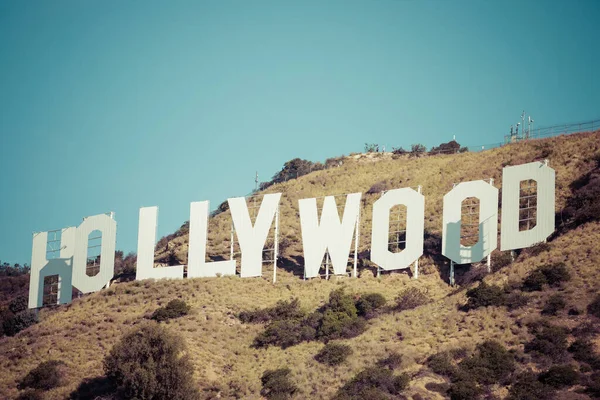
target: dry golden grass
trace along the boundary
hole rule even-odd
[[[102,360],[118,339],[158,307],[175,298],[182,298],[193,308],[190,315],[168,322],[168,327],[182,334],[186,340],[198,383],[202,387],[220,386],[222,398],[228,398],[235,392],[245,399],[260,399],[260,377],[266,369],[289,366],[300,391],[297,398],[328,399],[356,373],[392,350],[404,355],[403,369],[414,375],[408,393],[434,399],[443,397],[424,388],[426,383],[442,381],[423,366],[427,356],[440,351],[460,347],[472,348],[484,339],[495,339],[518,350],[530,338],[524,323],[537,317],[549,293],[534,293],[526,307],[514,311],[492,307],[463,312],[456,309],[465,302],[465,293],[448,286],[427,256],[421,259],[426,272],[416,281],[404,272],[385,274],[379,279],[367,272],[359,278],[334,277],[329,280],[303,280],[280,268],[276,285],[270,283],[271,267],[265,268],[264,278],[244,279],[233,277],[171,281],[139,281],[112,285],[110,289],[74,300],[72,304],[52,310],[42,310],[40,323],[13,337],[0,339],[0,399],[17,397],[17,381],[43,360],[60,359],[66,362],[69,370],[68,385],[48,392],[47,399],[64,399],[85,378],[102,375]],[[346,158],[342,167],[315,172],[296,180],[273,186],[267,192],[283,192],[281,212],[281,235],[293,241],[283,256],[301,255],[297,199],[341,193],[365,192],[376,182],[385,181],[388,189],[421,185],[426,198],[426,230],[440,234],[441,228],[442,198],[454,182],[493,178],[500,188],[502,167],[548,158],[557,175],[557,209],[562,208],[569,194],[569,184],[593,168],[591,158],[600,149],[600,131],[521,143],[479,153],[393,159],[388,156]],[[250,344],[264,326],[240,323],[235,316],[239,311],[274,305],[277,300],[298,297],[306,310],[312,310],[325,302],[331,290],[341,287],[352,293],[380,292],[390,302],[406,288],[417,287],[426,291],[433,301],[416,309],[383,315],[370,321],[368,331],[346,342],[355,350],[346,363],[334,368],[319,364],[313,358],[323,345],[319,342],[304,343],[284,350],[278,348],[254,349]],[[555,239],[550,244],[550,250],[533,257],[521,257],[513,264],[486,278],[489,282],[498,284],[521,280],[529,271],[545,263],[563,261],[574,276],[563,292],[570,306],[583,310],[600,289],[600,276],[595,272],[599,262],[600,223],[588,223]],[[229,257],[230,214],[223,213],[210,221],[209,252]],[[362,217],[360,249],[365,251],[370,245],[370,209],[378,195],[363,195],[365,200]],[[554,319],[573,327],[586,316],[568,316],[564,312]],[[174,240],[179,256],[186,258],[187,235]]]

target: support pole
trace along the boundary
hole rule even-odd
[[[453,286],[455,285],[454,270],[454,263],[451,259],[450,264],[450,275],[449,279],[450,281],[450,285]]]
[[[230,260],[233,260],[234,252],[234,229],[233,222],[231,223],[230,242],[231,246],[230,247]]]
[[[279,206],[277,206],[275,217],[275,233],[274,244],[273,265],[273,283],[276,283],[277,259],[278,261],[278,243],[279,221]]]
[[[487,273],[491,273],[491,252],[487,257]],[[491,178],[489,180],[490,185],[493,186],[494,180],[495,179]]]
[[[325,277],[326,275],[326,280],[329,280],[329,264],[330,262],[329,253],[327,250],[326,254],[325,267],[326,271]]]
[[[360,207],[359,209],[358,216],[356,221],[355,232],[355,239],[354,256],[354,260],[353,277],[356,278],[357,276],[357,259],[358,255],[359,235],[360,215]]]
[[[419,259],[417,258],[414,263],[414,270],[413,279],[418,279],[419,273]],[[422,186],[420,185],[419,185],[417,190],[420,195],[422,191]]]

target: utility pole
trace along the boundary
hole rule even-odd
[[[255,178],[255,192],[259,191],[258,190],[258,171],[256,171]]]

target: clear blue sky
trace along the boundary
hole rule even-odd
[[[224,199],[247,194],[254,186],[254,172],[258,169],[261,180],[268,180],[289,159],[300,157],[314,161],[362,150],[365,142],[407,147],[420,142],[428,147],[450,140],[455,133],[460,144],[471,145],[500,142],[524,108],[538,126],[600,118],[600,1],[453,1],[353,0],[252,1],[0,1],[0,260],[29,264],[32,232],[78,225],[83,217],[115,210],[118,225],[117,248],[136,251],[139,206],[160,206],[158,237],[173,232],[188,218],[190,201],[210,200],[213,209]]]

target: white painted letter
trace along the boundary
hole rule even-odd
[[[156,237],[158,207],[146,207],[140,208],[139,215],[138,240],[138,247],[136,280],[139,280],[152,278],[157,279],[170,278],[172,279],[183,278],[183,265],[159,268],[154,268],[154,252]]]
[[[58,304],[63,304],[70,303],[72,299],[72,287],[73,255],[75,248],[75,241],[76,227],[69,227],[62,230],[60,242],[57,247],[60,248],[59,257],[48,261],[46,255],[48,232],[41,232],[33,234],[32,259],[30,273],[29,297],[28,308],[34,308],[42,307],[43,303],[44,279],[47,276],[58,275]]]
[[[242,254],[240,277],[253,277],[262,275],[262,253],[267,236],[279,204],[281,193],[274,194],[265,194],[262,201],[254,226],[250,218],[245,198],[241,197],[228,199],[229,207]]]
[[[482,180],[460,183],[444,196],[443,203],[443,223],[442,254],[458,264],[463,264],[479,262],[489,254],[497,247],[498,211],[498,189]],[[469,197],[476,197],[480,200],[479,223],[479,240],[474,246],[464,246],[460,243],[461,239],[461,233],[462,201]]]
[[[393,270],[406,268],[423,254],[424,218],[424,196],[410,188],[389,190],[373,204],[373,212],[371,250],[371,260],[385,270]],[[406,246],[402,251],[395,253],[388,250],[389,234],[389,216],[391,208],[397,205],[406,205]]]
[[[114,274],[114,262],[116,242],[116,221],[107,214],[101,214],[85,218],[78,228],[75,237],[75,251],[73,255],[73,273],[72,284],[83,293],[90,293],[98,291],[105,287]],[[95,230],[102,232],[101,247],[100,270],[95,276],[89,276],[86,274],[87,262],[88,238],[90,233]]]
[[[229,260],[213,262],[206,262],[206,249],[209,213],[209,201],[203,201],[201,202],[192,202],[190,206],[190,221],[189,236],[188,259],[188,278],[201,277],[216,277],[217,274],[224,275],[235,275],[235,260]]]
[[[347,195],[343,216],[341,224],[334,197],[330,196],[325,197],[320,222],[318,216],[316,198],[303,199],[299,200],[300,219],[304,251],[305,275],[308,278],[317,276],[326,250],[328,250],[331,257],[334,273],[338,275],[345,274],[352,240],[360,213],[360,206],[361,192]]]
[[[524,248],[543,241],[555,231],[555,171],[544,163],[538,162],[533,162],[526,164],[503,168],[502,197],[501,251]],[[519,212],[520,182],[525,180],[535,180],[537,185],[537,203],[536,224],[531,230],[519,231]]]

